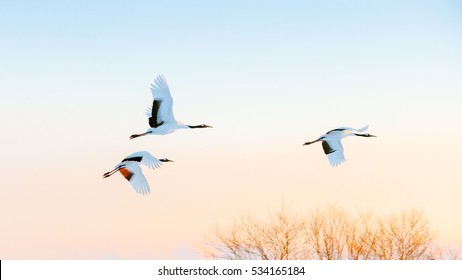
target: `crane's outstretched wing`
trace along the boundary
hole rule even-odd
[[[326,133],[326,134],[330,134],[335,133],[346,131],[353,131],[362,132],[368,129],[369,125],[367,125],[364,127],[359,129],[355,129],[350,127],[341,127],[334,129],[331,130]]]
[[[344,133],[342,132],[346,130],[350,130],[353,128],[343,127],[338,127],[340,128],[333,129],[328,131],[326,134],[342,133]]]
[[[355,131],[362,132],[363,132],[368,129],[369,125],[366,125],[366,126],[360,129],[358,129]]]
[[[152,94],[153,100],[153,104],[146,111],[146,115],[148,116],[149,122],[150,127],[156,128],[166,122],[169,123],[174,123],[175,121],[172,108],[173,102],[168,85],[165,79],[161,74],[154,79],[154,83],[152,84],[150,89]]]
[[[141,152],[136,152],[128,156],[124,159],[121,162],[132,161],[138,162],[153,169],[160,168],[162,165],[161,161],[160,161],[149,153],[150,152],[143,151],[139,151]]]
[[[138,164],[129,164],[119,169],[119,171],[130,183],[137,193],[138,193],[142,195],[146,195],[150,193],[150,189],[149,185]]]
[[[330,165],[334,167],[339,165],[345,161],[344,155],[343,152],[343,147],[340,141],[338,140],[327,140],[322,141],[322,146],[325,154],[327,155]]]
[[[149,154],[145,155],[147,156],[144,156],[141,162],[143,164],[148,167],[153,169],[160,168],[162,165],[161,161]]]

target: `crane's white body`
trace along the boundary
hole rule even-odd
[[[149,152],[143,151],[139,151],[141,152],[136,152],[128,156],[115,166],[113,170],[105,173],[103,176],[105,178],[110,176],[118,171],[128,180],[137,193],[142,195],[146,195],[150,193],[150,187],[142,171],[140,164],[142,164],[148,167],[154,169],[162,167],[162,161],[153,156]],[[166,159],[162,159],[166,161],[171,161]]]
[[[130,138],[131,139],[146,135],[164,135],[169,134],[179,129],[202,128],[211,127],[203,124],[194,126],[184,124],[176,120],[173,113],[173,100],[167,83],[165,79],[161,74],[155,78],[153,83],[150,88],[153,100],[153,104],[145,110],[149,121],[150,128],[145,133],[132,135]]]
[[[365,127],[358,129],[347,127],[342,127],[328,131],[328,132],[320,136],[317,140],[310,142],[305,143],[304,145],[308,145],[322,140],[322,144],[324,151],[328,158],[330,165],[334,167],[339,165],[343,163],[347,159],[345,159],[343,146],[341,142],[342,139],[349,136],[353,136],[376,137],[369,134],[358,134],[367,130],[368,126]]]

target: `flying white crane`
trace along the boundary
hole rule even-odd
[[[150,188],[148,183],[146,179],[141,170],[140,163],[145,165],[153,169],[162,167],[162,162],[171,162],[173,161],[166,158],[158,159],[153,156],[148,152],[144,151],[139,151],[141,152],[136,152],[128,156],[116,165],[114,169],[108,172],[104,173],[103,178],[107,178],[117,172],[120,172],[130,183],[137,193],[144,195],[150,194]]]
[[[367,133],[359,133],[364,131],[368,129],[368,125],[360,129],[355,129],[347,127],[342,127],[328,131],[328,132],[322,135],[316,140],[309,142],[304,143],[303,145],[309,145],[317,142],[322,141],[322,145],[324,152],[327,156],[331,166],[337,166],[344,162],[345,160],[343,151],[343,147],[341,141],[344,137],[350,136],[373,137],[377,137]]]
[[[147,135],[163,135],[171,133],[178,129],[184,129],[205,128],[212,127],[204,124],[198,125],[187,125],[177,121],[174,116],[172,108],[173,102],[168,85],[165,79],[162,75],[158,75],[155,79],[153,84],[151,84],[151,91],[153,98],[153,104],[146,110],[146,114],[148,117],[150,128],[144,133],[131,135],[130,138],[131,139]]]

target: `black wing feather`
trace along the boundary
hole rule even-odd
[[[337,150],[335,150],[331,147],[329,145],[326,141],[322,141],[322,146],[325,153],[327,155],[336,151]]]
[[[162,101],[160,100],[155,100],[153,101],[151,117],[149,119],[149,123],[150,127],[156,128],[160,126],[165,122],[163,121],[159,121],[158,114],[160,106]]]
[[[142,158],[142,156],[137,156],[139,157],[132,157],[123,159],[122,162],[128,161],[132,161],[141,162]]]
[[[327,132],[326,134],[328,134],[332,132],[339,131],[343,131],[347,129],[341,128],[336,128],[338,129],[333,129]]]

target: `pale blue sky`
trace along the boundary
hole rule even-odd
[[[59,258],[116,256],[124,258],[182,257],[176,253],[199,244],[203,233],[240,211],[264,212],[284,200],[302,212],[309,206],[335,202],[350,208],[372,208],[386,213],[412,206],[423,207],[445,240],[462,242],[462,223],[455,223],[451,215],[462,212],[460,175],[462,106],[462,4],[458,1],[16,1],[2,0],[0,4],[0,126],[2,137],[0,168],[4,174],[0,199],[0,227],[9,243],[0,243],[4,257],[33,258],[44,256]],[[129,141],[128,136],[148,129],[144,111],[151,101],[149,84],[157,74],[164,74],[173,93],[175,117],[184,122],[194,124],[206,123],[215,127],[206,131],[181,131],[171,135]],[[150,150],[155,156],[172,158],[175,163],[153,172],[146,170],[153,192],[149,199],[140,200],[121,176],[103,181],[100,176],[125,156],[137,150]],[[331,169],[320,147],[302,147],[302,143],[338,126],[362,127],[367,124],[378,139],[348,139],[345,148],[348,161],[339,168]],[[60,240],[54,248],[45,248],[33,233]],[[172,222],[174,228],[146,229],[146,220],[163,224]],[[124,244],[118,252],[119,242],[135,236],[140,244]],[[14,243],[26,244],[30,250],[15,252]],[[74,255],[66,254],[74,244],[81,247]],[[146,213],[134,220],[131,213]],[[32,219],[28,216],[32,211],[40,218]],[[145,237],[136,235],[145,230]]]
[[[122,94],[129,94],[134,84],[144,89],[154,75],[161,72],[171,79],[178,79],[194,91],[189,98],[202,98],[220,103],[228,97],[224,105],[246,109],[243,99],[248,99],[250,112],[256,104],[291,105],[294,99],[300,104],[317,103],[332,103],[343,104],[354,98],[356,104],[361,105],[381,90],[388,94],[378,100],[382,104],[404,103],[422,99],[433,102],[431,95],[442,87],[453,87],[461,73],[461,5],[455,1],[326,1],[290,1],[282,5],[277,1],[141,1],[53,1],[2,1],[0,19],[2,92],[9,92],[7,102],[32,102],[35,107],[42,102],[47,106],[84,100],[88,110],[93,104],[98,107],[108,101],[117,102],[119,94],[113,90],[118,88]],[[432,91],[399,92],[407,86],[424,80],[430,82],[424,88],[435,87]],[[274,90],[281,95],[267,94]]]

